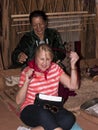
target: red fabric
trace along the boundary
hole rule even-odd
[[[49,70],[50,67],[45,71],[44,72],[38,68],[38,67],[34,60],[30,61],[29,60],[28,65],[29,67],[34,69],[34,71],[44,73],[46,80],[47,78],[47,74]],[[35,72],[33,72],[32,77],[34,73]]]

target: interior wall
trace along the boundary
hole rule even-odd
[[[32,11],[38,9],[44,10],[44,11],[48,13],[53,12],[69,12],[69,16],[70,14],[70,12],[87,11],[90,13],[96,13],[95,10],[94,2],[95,0],[55,0],[24,0],[4,0],[3,5],[2,3],[3,13],[2,11],[3,17],[3,35],[2,50],[3,59],[4,69],[8,69],[11,64],[11,56],[12,52],[18,43],[20,39],[25,32],[25,31],[29,31],[30,27],[29,25],[27,26],[26,24],[29,24],[28,21],[21,21],[20,22],[15,19],[16,25],[13,25],[13,21],[11,17],[11,15],[17,15],[28,14]],[[78,30],[79,28],[77,29],[77,26],[72,27],[68,28],[68,29],[73,30],[77,30],[75,31],[65,31],[65,33],[60,33],[62,34],[62,38],[65,38],[65,41],[76,41],[80,40],[81,42],[81,51],[84,58],[96,58],[96,54],[95,56],[96,50],[96,45],[95,38],[96,34],[95,35],[93,24],[94,26],[94,21],[91,20],[90,22],[92,26],[88,26],[87,21],[88,23],[89,19],[87,16],[86,18],[82,19],[84,21],[81,21],[82,29]],[[90,35],[87,33],[90,33],[86,31],[88,27],[88,31],[91,31]],[[90,37],[88,37],[92,35],[93,32],[93,36],[91,40]],[[93,26],[93,31],[89,30],[90,27],[90,30]],[[92,40],[93,39],[94,42],[92,47]],[[71,22],[68,24],[72,24]],[[20,19],[22,20],[22,18]],[[65,29],[67,30],[67,28]],[[81,38],[80,36],[81,34]],[[17,25],[19,26],[16,26]]]

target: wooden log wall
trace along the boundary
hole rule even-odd
[[[9,21],[9,6],[10,2],[9,4],[10,1],[8,0],[4,0],[3,7],[3,14],[2,21],[2,25],[3,33],[2,31],[3,41],[2,46],[2,50],[3,64],[7,66],[5,67],[8,68],[8,66],[10,55],[9,57],[10,53],[9,55],[10,47],[10,41],[9,37],[10,39],[9,28],[10,28]]]
[[[11,16],[12,15],[28,14],[32,11],[38,9],[43,10],[47,13],[60,12],[69,12],[69,16],[71,11],[72,12],[77,11],[75,12],[82,11],[87,11],[91,14],[96,13],[95,10],[95,0],[91,1],[93,0],[24,0],[5,0],[1,3],[2,5],[2,35],[3,39],[2,46],[2,51],[3,61],[2,61],[4,66],[3,67],[4,69],[8,69],[11,64],[11,54],[14,49],[18,43],[20,39],[25,32],[30,30],[30,27],[28,21],[22,21],[22,18],[20,22],[16,20],[15,22],[20,26],[14,26],[13,23]],[[91,24],[93,26],[89,27],[91,26],[88,27],[86,23],[88,22],[88,25],[91,21],[89,17],[87,18],[83,18],[86,19],[82,21],[83,28],[81,32],[80,30],[81,35],[80,39],[82,43],[82,52],[84,57],[89,58],[96,57],[96,53],[95,55],[96,50],[94,49],[96,49],[95,44],[97,43],[94,43],[94,46],[92,46],[90,41],[94,40],[95,42],[95,35],[92,36],[92,39],[86,39],[89,32],[86,31],[90,30],[88,29],[93,27],[93,29],[90,35],[95,34],[94,28],[95,22],[94,24],[95,20],[94,18]],[[25,25],[28,24],[28,26]],[[84,48],[88,47],[87,48],[87,49]],[[92,49],[91,49],[92,47],[94,48]],[[90,49],[89,48],[90,46]],[[91,55],[88,55],[89,54]],[[88,57],[89,56],[91,57]]]
[[[84,58],[88,59],[92,58],[96,58],[96,18],[94,21],[91,17],[90,19],[87,19],[87,23],[89,24],[86,24],[86,30],[84,34],[85,35],[84,40],[84,53],[83,58],[86,59]],[[96,5],[95,0],[94,1],[90,0],[86,0],[88,1],[85,1],[84,11],[85,10],[87,9],[89,13],[95,13],[96,15]]]
[[[0,23],[0,69],[3,69],[3,64],[2,59],[3,61],[2,54],[2,42],[3,44],[2,37],[2,1],[0,1],[0,20],[1,18]]]
[[[98,22],[96,22],[96,58],[98,58],[98,36],[97,38],[98,34]],[[97,16],[96,17],[96,21],[98,21],[98,0],[96,0],[96,12]]]

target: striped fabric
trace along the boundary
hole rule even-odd
[[[27,92],[26,98],[21,107],[21,110],[28,105],[33,104],[35,99],[35,95],[38,93],[42,93],[48,95],[56,96],[58,95],[58,91],[59,81],[61,75],[64,71],[59,67],[60,66],[54,63],[52,63],[52,64],[49,71],[47,75],[47,79],[46,80],[44,75],[39,76],[35,74],[31,80],[28,87]],[[28,71],[29,67],[26,67],[22,72],[21,74],[19,83],[19,87],[22,87],[24,83],[25,79],[25,73]]]

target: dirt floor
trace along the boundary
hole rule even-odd
[[[65,107],[69,109],[70,110],[76,110],[80,109],[80,106],[85,102],[94,98],[98,98],[98,81],[95,82],[91,79],[93,78],[82,78],[81,81],[80,89],[76,90],[77,95],[74,97],[70,96],[66,103],[65,102]]]
[[[98,81],[94,82],[91,78],[86,77],[86,78],[81,79],[81,82],[80,89],[76,91],[77,95],[73,97],[71,96],[64,105],[64,107],[72,111],[76,116],[78,124],[84,129],[82,130],[98,130],[98,117],[93,116],[80,109],[80,106],[85,102],[94,98],[98,98]],[[17,85],[11,86],[6,86],[5,82],[4,81],[5,88],[4,86],[4,90],[0,92],[0,114],[2,118],[0,120],[0,129],[3,130],[16,130],[16,128],[20,125],[24,125],[20,120],[18,116],[18,110],[17,106],[15,102],[15,95],[17,91]],[[8,74],[7,76],[9,76]]]

